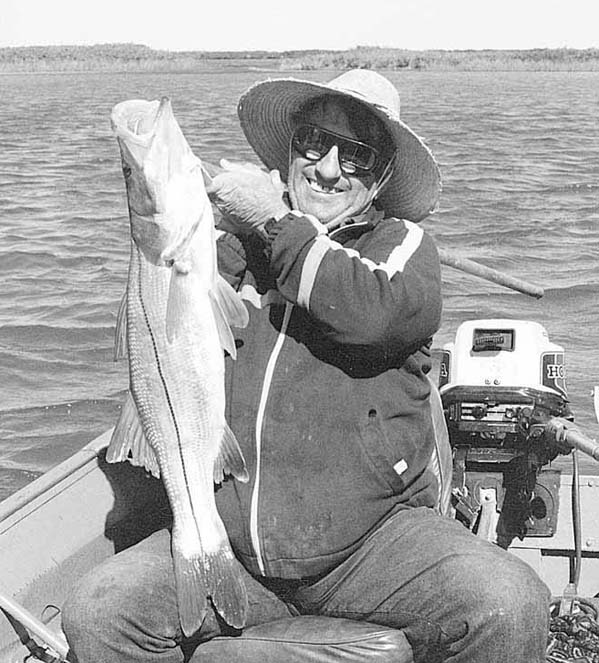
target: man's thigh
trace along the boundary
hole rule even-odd
[[[521,621],[522,607],[531,606],[531,627],[539,632],[533,636],[540,644],[546,635],[543,602],[549,599],[544,586],[529,567],[509,553],[473,535],[459,523],[423,508],[401,511],[380,526],[350,558],[317,583],[298,591],[297,604],[299,611],[365,620],[404,630],[414,648],[452,646],[453,652],[476,647],[475,639],[501,637],[500,629],[510,630],[509,610],[515,610],[514,623]],[[483,635],[488,624],[496,624],[496,633]],[[525,635],[531,643],[531,633]]]
[[[182,661],[181,646],[183,639],[179,623],[173,566],[170,548],[170,533],[165,529],[105,561],[82,579],[66,606],[63,622],[70,644],[80,663],[102,660],[121,661]],[[247,590],[249,603],[247,626],[259,624],[292,615],[288,606],[244,571],[243,575]],[[190,640],[194,643],[231,632],[209,607],[200,631]]]

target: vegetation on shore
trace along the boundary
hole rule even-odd
[[[420,51],[400,49],[360,46],[346,51],[311,53],[299,58],[289,58],[281,60],[283,68],[295,68],[304,70],[366,68],[381,70],[457,70],[472,71],[497,70],[514,71],[519,70],[534,71],[599,71],[599,49],[566,49],[494,50],[430,50]]]
[[[380,70],[451,70],[480,71],[488,70],[587,71],[599,71],[599,49],[465,50],[432,50],[418,51],[403,49],[359,46],[345,51],[310,50],[277,52],[269,51],[176,51],[157,50],[139,44],[102,44],[90,46],[39,46],[0,48],[0,72],[107,71],[201,71],[216,67],[259,66],[271,69],[302,70],[369,68]]]

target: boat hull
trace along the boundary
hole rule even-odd
[[[104,458],[111,431],[107,431],[66,461],[2,502],[0,506],[0,567],[2,571],[0,591],[23,607],[60,637],[60,608],[74,585],[87,572],[104,559],[131,545],[170,522],[170,512],[161,482],[148,476],[145,472],[126,463],[108,465]],[[28,653],[8,619],[0,617],[0,663],[21,662]]]
[[[167,499],[161,482],[127,463],[109,464],[105,462],[105,452],[112,431],[107,431],[63,463],[0,503],[0,567],[2,571],[0,591],[23,607],[59,638],[63,638],[60,625],[60,609],[71,590],[82,576],[103,560],[169,524],[171,517]],[[572,475],[562,473],[559,491],[559,513],[552,536],[530,537],[513,541],[510,551],[530,564],[547,584],[555,597],[562,596],[569,583],[575,557],[571,505]],[[599,591],[599,477],[584,475],[579,478],[582,524],[582,567],[578,595],[591,598]],[[19,638],[18,631],[7,618],[0,617],[0,663],[22,663],[29,653]]]

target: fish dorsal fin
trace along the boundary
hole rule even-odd
[[[127,291],[125,291],[120,303],[116,321],[115,334],[114,361],[127,358]]]
[[[156,457],[143,432],[136,405],[129,391],[122,409],[120,417],[114,430],[106,454],[106,460],[110,463],[121,462],[127,460],[133,465],[143,467],[158,479],[161,475]]]
[[[219,275],[217,275],[214,289],[210,292],[210,296],[212,307],[221,345],[231,356],[234,360],[236,357],[236,351],[235,340],[231,331],[231,326],[240,327],[245,327],[249,320],[249,315],[245,305],[236,291]]]
[[[219,449],[218,455],[215,461],[213,473],[214,483],[221,483],[224,479],[226,475],[232,475],[240,481],[245,483],[249,480],[249,476],[243,455],[238,442],[234,434],[226,422],[225,423],[224,430]]]

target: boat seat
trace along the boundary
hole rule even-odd
[[[238,637],[221,636],[199,645],[188,663],[402,663],[413,663],[412,650],[404,634],[396,629],[347,619],[316,616],[300,616],[281,619],[266,624],[249,627]]]

